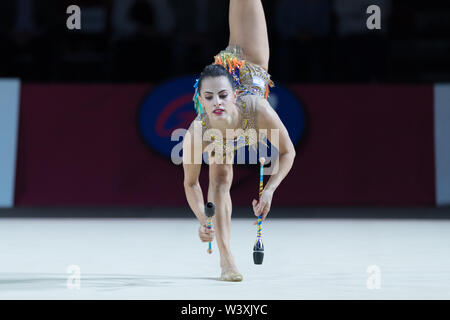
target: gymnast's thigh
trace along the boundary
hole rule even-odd
[[[270,52],[266,20],[261,0],[248,0],[244,1],[240,0],[232,0],[230,3],[230,10],[229,17],[230,33],[229,46],[237,45],[243,50],[246,60],[262,67],[264,70],[268,71],[269,58]]]

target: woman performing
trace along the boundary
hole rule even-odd
[[[221,281],[242,281],[243,277],[237,269],[230,247],[230,228],[232,209],[230,193],[233,176],[233,163],[228,163],[234,156],[236,148],[232,145],[230,149],[224,137],[230,138],[227,132],[244,132],[267,129],[267,139],[271,141],[271,129],[278,130],[278,171],[271,175],[264,188],[259,200],[253,199],[252,205],[255,216],[262,214],[264,220],[269,212],[274,192],[291,169],[296,153],[287,131],[277,114],[267,101],[269,89],[273,84],[268,73],[269,47],[266,23],[261,0],[230,0],[229,16],[230,38],[228,47],[217,55],[213,64],[206,66],[195,86],[196,90],[194,97],[195,105],[198,115],[191,124],[184,138],[183,147],[184,187],[188,204],[200,222],[198,233],[202,242],[209,242],[216,238],[220,254]],[[195,155],[202,155],[204,151],[209,151],[209,175],[208,202],[214,203],[216,209],[213,219],[214,228],[208,229],[208,223],[205,214],[203,194],[199,182],[201,161],[195,161]],[[254,145],[258,143],[259,135],[245,135],[245,145]],[[195,129],[201,127],[200,141],[195,140]],[[215,154],[218,146],[227,162],[213,158],[221,158],[220,154]],[[203,139],[206,129],[214,129],[215,134],[209,134],[212,130],[206,131],[207,139]],[[243,137],[239,134],[233,134],[232,138]],[[203,140],[211,140],[208,144]],[[215,145],[213,150],[208,148]]]

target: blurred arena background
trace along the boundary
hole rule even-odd
[[[233,249],[246,280],[239,286],[217,282],[218,259],[209,257],[197,237],[197,223],[184,194],[182,164],[171,159],[179,155],[182,136],[171,137],[174,130],[187,127],[194,118],[193,85],[201,70],[228,44],[228,0],[0,0],[0,250],[0,298],[135,298],[172,299],[197,298],[254,299],[255,291],[270,299],[315,298],[385,299],[390,298],[449,298],[448,221],[450,214],[450,7],[447,1],[349,0],[263,0],[271,48],[269,70],[276,85],[268,99],[286,126],[298,152],[292,170],[275,193],[263,234],[267,251],[263,269],[255,269],[250,255],[255,233],[251,200],[258,197],[259,168],[257,164],[235,165],[231,194],[233,205]],[[84,291],[79,295],[64,287],[72,266],[82,266]],[[81,8],[81,29],[67,30],[67,7],[75,4]],[[367,7],[376,4],[381,9],[381,29],[367,29]],[[383,290],[371,292],[366,273],[383,270]],[[208,166],[203,164],[200,180],[205,200],[208,186]]]
[[[85,215],[97,215],[104,208],[113,215],[129,216],[131,207],[137,215],[151,216],[164,209],[192,218],[184,195],[182,166],[170,160],[172,148],[179,142],[169,139],[174,129],[187,127],[196,114],[191,101],[193,82],[201,70],[228,41],[228,1],[128,0],[104,1],[75,1],[81,7],[81,30],[68,30],[66,9],[73,1],[29,0],[5,0],[0,3],[0,83],[2,131],[2,147],[0,203],[3,215],[44,215],[57,207],[61,216],[74,210],[68,208],[97,207]],[[432,6],[420,1],[349,1],[263,0],[271,45],[270,72],[277,86],[272,92],[270,99],[289,131],[298,154],[292,171],[279,188],[274,198],[272,218],[279,211],[298,218],[317,207],[335,208],[350,207],[379,208],[394,207],[425,208],[424,216],[444,216],[449,214],[443,208],[450,203],[449,97],[450,63],[449,59],[450,11],[447,3],[435,1]],[[236,165],[232,194],[236,216],[246,216],[252,198],[257,196],[257,164]],[[375,3],[381,8],[381,29],[368,30],[366,7]],[[205,166],[201,178],[204,194],[207,189],[207,171]],[[436,215],[429,210],[440,206],[441,210]],[[351,211],[336,209],[336,216]]]

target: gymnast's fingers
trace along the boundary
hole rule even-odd
[[[264,201],[260,201],[256,207],[255,210],[255,215],[258,217],[260,215],[264,212],[266,206],[266,202]]]
[[[255,216],[259,216],[261,211],[261,201],[253,200],[253,202],[252,203]]]
[[[214,232],[214,228],[211,224],[211,228],[209,228],[207,223],[203,225],[202,224],[202,228],[203,232],[208,233]]]
[[[262,219],[264,222],[269,212],[269,209],[268,208],[264,208],[266,209],[264,210]]]
[[[202,225],[199,229],[199,235],[200,239],[204,242],[209,242],[213,240],[214,238],[215,232],[213,228],[210,229],[206,227],[208,226]]]
[[[213,230],[211,231],[205,235],[206,242],[209,242],[213,241],[214,237],[215,234]]]
[[[258,201],[255,199],[253,199],[252,204],[254,211],[258,205]]]
[[[262,215],[262,221],[266,221],[265,220],[270,210],[269,206],[266,205],[260,214],[256,214],[255,212],[255,214],[258,218],[261,213]],[[257,220],[253,223],[255,226],[258,222]]]

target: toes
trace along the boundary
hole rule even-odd
[[[243,280],[243,276],[239,273],[225,273],[221,275],[220,280],[222,281],[239,282]]]

